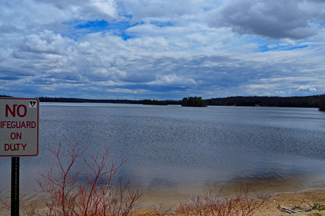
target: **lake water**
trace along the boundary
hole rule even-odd
[[[102,150],[106,143],[111,147],[110,154],[112,160],[127,159],[127,163],[123,165],[118,174],[125,178],[130,178],[133,188],[146,192],[147,201],[151,203],[181,199],[189,194],[204,192],[208,186],[217,188],[223,185],[231,185],[240,182],[247,182],[252,185],[253,190],[260,191],[292,191],[316,188],[325,188],[325,113],[313,108],[236,107],[211,106],[206,108],[201,108],[174,106],[160,106],[117,104],[100,104],[40,103],[40,152],[38,157],[21,157],[21,164],[20,179],[21,192],[26,194],[26,201],[31,202],[37,199],[40,195],[32,191],[40,189],[35,180],[38,176],[37,172],[46,173],[49,167],[55,160],[48,150],[48,145],[56,149],[62,143],[62,148],[66,150],[66,145],[76,141],[91,145],[85,154],[86,157]],[[0,158],[1,185],[0,190],[5,195],[10,195],[10,158]]]

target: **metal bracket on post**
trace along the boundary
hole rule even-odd
[[[19,197],[20,199],[19,190],[19,157],[12,157],[11,168],[11,216],[19,216]]]

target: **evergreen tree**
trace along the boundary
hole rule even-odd
[[[320,100],[319,111],[325,111],[325,94],[324,94],[320,96]]]
[[[189,97],[187,98],[183,98],[182,102],[182,106],[186,106],[199,107],[206,107],[205,101],[200,97]]]

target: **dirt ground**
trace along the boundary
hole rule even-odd
[[[319,189],[315,190],[310,190],[298,192],[274,193],[270,199],[259,208],[255,211],[254,216],[286,216],[291,214],[282,211],[277,208],[280,204],[281,207],[290,208],[290,209],[296,206],[299,206],[303,208],[308,208],[309,206],[302,201],[304,200],[312,205],[315,203],[325,204],[325,189]],[[152,216],[156,215],[153,209],[142,208],[132,215],[135,216]],[[325,216],[325,211],[314,210],[314,211],[303,213],[296,213],[291,215],[306,216]],[[8,215],[11,213],[1,211],[0,215]],[[173,211],[169,211],[169,215],[176,215]]]
[[[255,211],[254,215],[259,216],[284,216],[291,214],[282,211],[277,208],[280,204],[281,207],[292,208],[295,206],[299,206],[303,208],[308,208],[308,205],[302,201],[304,200],[312,205],[315,203],[325,204],[325,190],[309,190],[307,191],[298,192],[282,193],[278,193],[274,194],[269,201]],[[308,216],[325,216],[325,211],[314,210],[314,211],[302,213],[296,213],[291,215]],[[151,216],[155,215],[153,210],[147,209],[142,209],[137,211],[135,215],[138,216]],[[169,215],[173,215],[172,211]]]
[[[325,204],[325,190],[307,190],[309,191],[305,191],[293,193],[280,193],[274,194],[271,198],[269,202],[267,202],[260,208],[256,211],[255,215],[266,216],[276,216],[289,215],[289,213],[282,212],[276,207],[279,205],[282,207],[290,208],[290,209],[294,207],[295,206],[299,206],[303,208],[308,208],[308,205],[302,201],[304,200],[312,205],[315,203]],[[312,216],[325,215],[325,211],[318,211],[312,211],[314,212],[294,214],[295,215],[305,215]]]

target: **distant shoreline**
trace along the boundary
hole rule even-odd
[[[207,106],[251,106],[274,107],[294,107],[315,108],[319,108],[322,101],[321,95],[314,95],[310,96],[294,96],[290,97],[266,96],[233,96],[229,97],[219,98],[204,99]],[[141,100],[114,99],[91,99],[75,98],[53,97],[39,97],[40,102],[52,102],[75,103],[109,103],[132,104],[137,104],[160,105],[182,105],[182,100],[156,100],[156,102],[161,104],[149,104],[145,102],[149,101],[147,99]],[[0,95],[0,97],[11,97],[4,95]]]

